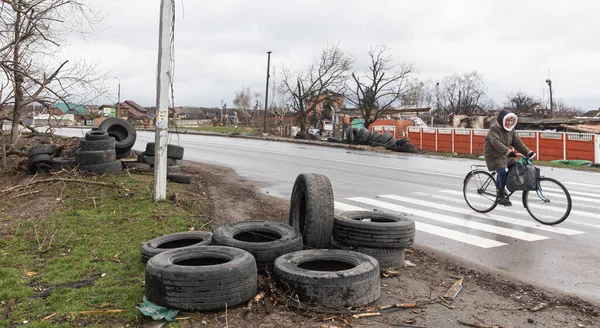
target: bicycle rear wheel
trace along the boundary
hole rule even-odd
[[[496,182],[494,178],[490,173],[483,171],[471,171],[465,178],[463,186],[463,192],[464,198],[468,205],[474,210],[481,213],[485,213],[491,211],[497,206],[498,201],[496,190]]]
[[[546,225],[555,225],[564,221],[569,215],[571,211],[572,205],[571,197],[567,189],[559,182],[551,178],[541,177],[539,181],[538,191],[523,191],[523,204],[534,220]]]

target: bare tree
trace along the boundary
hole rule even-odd
[[[507,95],[507,101],[504,107],[510,110],[519,116],[524,116],[539,117],[544,115],[545,111],[541,100],[537,97],[529,95],[521,91],[515,93],[511,93]]]
[[[355,106],[359,108],[364,119],[364,125],[367,129],[370,124],[379,118],[389,113],[395,106],[400,104],[403,97],[406,97],[410,91],[409,76],[414,72],[413,64],[394,64],[392,57],[388,54],[389,50],[386,46],[378,46],[370,49],[368,53],[370,59],[370,63],[367,72],[360,76],[353,72],[352,75],[352,81],[348,87],[347,93],[348,95],[347,100]]]
[[[410,106],[420,108],[424,107],[431,106],[433,94],[432,93],[431,81],[423,82],[416,78],[408,80],[408,91],[401,96],[401,106]]]
[[[435,112],[439,122],[446,123],[452,120],[454,115],[464,115],[471,116],[485,113],[493,107],[493,102],[486,95],[487,88],[483,76],[474,71],[461,75],[446,76],[441,82],[437,82],[433,92],[433,103],[436,107]]]
[[[308,118],[316,113],[317,109],[321,104],[325,100],[331,95],[343,94],[345,83],[354,60],[351,56],[343,52],[336,44],[323,49],[318,59],[305,69],[300,71],[294,72],[287,68],[283,68],[283,78],[281,88],[281,92],[287,95],[286,103],[291,111],[297,112],[299,116],[300,127],[302,131],[308,130]]]
[[[2,92],[1,105],[13,107],[12,118],[11,143],[17,143],[19,124],[23,124],[21,117],[22,110],[31,103],[38,103],[48,108],[58,100],[80,104],[98,97],[105,92],[103,85],[106,75],[99,74],[96,70],[97,66],[88,64],[84,61],[71,64],[67,61],[57,62],[54,55],[61,46],[67,44],[67,35],[73,32],[86,33],[100,22],[101,16],[83,1],[69,0],[0,0],[0,41],[3,45],[0,49],[0,66],[3,91],[10,89],[10,92]]]

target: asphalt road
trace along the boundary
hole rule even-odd
[[[521,192],[512,196],[513,207],[499,207],[487,214],[478,214],[467,206],[462,195],[462,182],[471,165],[484,163],[476,160],[446,158],[394,153],[386,154],[292,143],[221,137],[171,134],[169,143],[185,146],[185,160],[200,162],[233,168],[243,178],[258,183],[263,191],[280,198],[289,199],[295,178],[299,173],[319,173],[327,175],[332,182],[337,210],[364,209],[407,213],[415,220],[417,229],[415,246],[434,249],[439,252],[522,281],[526,283],[562,292],[600,304],[600,277],[596,271],[600,266],[600,197],[600,174],[588,172],[542,167],[542,174],[559,180],[569,189],[573,200],[573,211],[565,222],[555,227],[541,225],[532,219],[520,202]],[[134,149],[144,150],[146,142],[154,142],[154,133],[139,132]],[[80,130],[62,130],[64,135],[81,135]]]

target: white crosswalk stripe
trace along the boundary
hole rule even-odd
[[[598,214],[591,212],[582,211],[576,210],[571,210],[571,215],[575,214],[581,216],[597,219],[599,216]],[[459,196],[460,196],[462,199],[463,195],[462,191],[454,190],[440,190],[440,192],[448,194],[451,194]],[[559,209],[550,208],[547,210],[554,211],[562,211]],[[572,199],[573,201],[573,196]]]
[[[375,206],[397,212],[403,212],[426,218],[432,220],[464,227],[491,233],[528,241],[534,241],[548,239],[548,237],[515,230],[474,221],[445,215],[441,214],[389,203],[363,197],[356,197],[352,198],[349,198],[349,200]]]
[[[508,244],[494,240],[473,235],[424,223],[415,221],[415,230],[423,232],[453,240],[482,248],[490,248],[507,245]],[[359,207],[336,201],[334,202],[335,208],[344,211],[367,211],[370,209]]]
[[[593,188],[600,189],[600,185],[594,184],[583,183],[569,182],[565,182],[565,184],[570,185],[583,186],[589,188]]]
[[[456,242],[483,248],[491,248],[508,245],[510,240],[494,240],[489,234],[504,236],[524,241],[533,242],[544,240],[561,235],[565,237],[583,234],[587,232],[586,227],[600,228],[600,224],[591,224],[600,218],[593,207],[577,206],[578,210],[572,210],[571,215],[578,219],[568,218],[566,222],[572,227],[542,225],[532,219],[524,209],[498,207],[491,213],[478,213],[470,209],[465,203],[462,192],[457,190],[437,190],[435,194],[424,192],[414,192],[409,195],[399,195],[391,194],[379,195],[374,198],[360,197],[352,197],[345,199],[349,202],[335,201],[335,209],[343,211],[371,211],[398,212],[410,214],[415,223],[416,231],[444,238]],[[598,185],[579,184],[578,188],[574,187],[569,192],[582,201],[592,202],[597,201],[595,195],[590,195],[581,189],[587,189]],[[571,229],[576,226],[585,227],[580,229]],[[490,224],[480,221],[484,220]]]
[[[485,214],[477,213],[469,209],[450,206],[420,200],[413,198],[404,197],[396,195],[381,195],[380,197],[414,204],[446,211],[469,215],[483,219],[509,223],[513,224],[545,231],[568,235],[574,235],[583,233],[584,232],[559,227],[545,226],[535,222],[517,219],[491,214]]]

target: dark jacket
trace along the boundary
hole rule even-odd
[[[493,171],[503,168],[505,168],[515,160],[514,158],[508,158],[507,155],[509,154],[511,145],[520,153],[526,155],[530,151],[523,143],[515,130],[507,131],[497,123],[489,129],[484,146],[484,156],[488,170]]]

